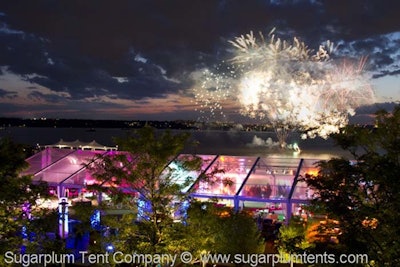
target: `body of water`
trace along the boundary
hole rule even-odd
[[[238,155],[259,156],[294,157],[303,158],[318,158],[327,159],[336,156],[349,156],[346,152],[335,146],[331,138],[327,140],[320,138],[302,140],[298,134],[294,133],[288,138],[288,144],[292,144],[297,143],[302,150],[300,154],[293,153],[291,149],[283,150],[277,146],[277,139],[274,132],[259,132],[203,130],[199,131],[195,131],[189,131],[192,139],[198,141],[199,145],[195,148],[191,148],[184,152],[203,154]],[[38,145],[42,146],[57,143],[61,138],[65,141],[72,141],[79,140],[85,142],[90,142],[94,140],[103,145],[110,146],[115,146],[113,139],[116,137],[124,137],[129,131],[116,128],[102,128],[91,130],[84,128],[50,128],[8,127],[0,130],[0,137],[10,136],[15,142],[32,145]],[[183,132],[178,130],[172,130],[175,132]]]

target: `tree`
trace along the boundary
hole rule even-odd
[[[242,211],[236,212],[231,209],[230,211],[220,218],[220,230],[217,234],[217,246],[216,251],[220,253],[233,255],[238,254],[249,255],[263,253],[265,246],[255,220],[250,214]]]
[[[328,217],[339,221],[340,235],[338,236],[339,244],[330,248],[339,253],[365,253],[376,266],[396,266],[400,264],[400,244],[397,239],[400,232],[398,216],[400,212],[400,184],[398,180],[400,176],[400,106],[396,106],[392,113],[382,110],[376,113],[376,127],[360,127],[352,125],[347,126],[341,133],[333,136],[337,144],[351,153],[353,159],[343,158],[334,158],[328,161],[322,161],[318,163],[319,171],[318,175],[304,177],[305,182],[316,192],[312,201],[312,207],[316,210],[325,213]],[[317,246],[317,248],[327,249],[325,247]]]
[[[309,248],[313,245],[306,240],[306,230],[308,226],[306,225],[295,217],[292,217],[290,223],[287,225],[282,225],[279,229],[279,233],[278,238],[275,243],[279,251],[283,253],[297,254],[301,254],[305,252]]]
[[[218,233],[221,229],[220,217],[219,216],[222,211],[222,208],[216,206],[216,201],[202,202],[193,200],[187,212],[186,224],[179,224],[175,227],[170,229],[168,233],[173,241],[169,243],[169,249],[175,253],[179,254],[185,251],[189,251],[193,256],[193,263],[200,262],[200,255],[204,255],[205,253],[216,252],[216,245],[218,241],[217,236]]]
[[[0,254],[2,258],[7,250],[15,253],[39,249],[38,243],[43,242],[44,238],[43,234],[50,229],[44,224],[38,224],[40,217],[45,215],[49,212],[37,206],[37,202],[40,197],[45,198],[48,192],[46,183],[39,183],[33,184],[31,176],[25,175],[20,175],[21,171],[28,167],[28,163],[25,161],[26,157],[24,146],[13,142],[9,138],[0,139],[0,243]],[[0,262],[5,262],[1,258]]]
[[[90,188],[109,194],[115,203],[121,202],[130,203],[130,210],[138,210],[137,214],[130,212],[126,213],[119,219],[118,236],[116,244],[117,248],[128,253],[139,251],[143,253],[162,253],[167,247],[166,231],[173,226],[173,216],[180,208],[180,204],[187,198],[188,194],[185,190],[197,178],[190,174],[190,171],[199,170],[202,162],[200,158],[193,155],[182,155],[177,157],[188,144],[189,134],[185,133],[173,134],[169,131],[157,132],[152,128],[147,126],[131,133],[125,138],[116,139],[119,148],[124,152],[118,153],[112,153],[101,157],[94,165],[90,166],[96,179],[99,183]],[[139,207],[135,207],[139,203]]]
[[[186,224],[181,224],[174,228],[170,228],[173,232],[175,242],[170,243],[171,250],[178,254],[184,251],[190,252],[193,257],[193,263],[199,262],[207,258],[207,254],[218,254],[231,255],[232,260],[235,254],[248,255],[262,253],[264,250],[264,244],[254,218],[249,214],[243,211],[237,212],[230,207],[223,206],[219,206],[216,201],[210,201],[204,202],[193,200],[189,206]],[[205,266],[207,261],[201,262]]]

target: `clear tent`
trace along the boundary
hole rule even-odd
[[[29,163],[30,167],[21,174],[28,174],[33,175],[33,181],[36,182],[42,181],[46,182],[51,186],[67,186],[77,188],[84,187],[87,181],[88,180],[92,179],[91,175],[86,166],[95,160],[97,155],[108,153],[115,153],[109,151],[70,149],[47,148],[25,160]]]
[[[308,203],[313,193],[304,183],[297,179],[307,173],[316,173],[315,163],[320,159],[283,158],[273,157],[239,156],[221,155],[197,155],[204,161],[200,171],[184,172],[177,167],[176,160],[186,155],[179,155],[169,163],[168,168],[173,170],[173,178],[176,183],[183,183],[189,176],[193,181],[184,190],[194,198],[201,200],[213,199],[217,198],[220,203],[239,209],[245,208],[262,209],[279,209],[288,217],[301,204]],[[48,147],[27,159],[30,166],[23,174],[32,174],[34,182],[44,181],[57,188],[58,197],[64,196],[66,189],[70,188],[83,189],[89,182],[94,180],[86,166],[99,158],[95,156],[124,152],[118,151],[109,151],[74,149],[63,149],[52,147]],[[212,182],[199,179],[202,173],[208,174],[216,170],[220,168],[224,172],[217,172]]]

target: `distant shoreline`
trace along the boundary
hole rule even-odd
[[[288,144],[292,144],[296,143],[301,149],[301,153],[296,155],[289,149],[280,150],[276,145],[277,139],[274,131],[256,131],[224,130],[208,129],[204,130],[182,129],[171,129],[172,131],[181,132],[189,132],[193,141],[199,143],[199,146],[185,149],[185,153],[204,154],[234,155],[241,156],[265,156],[297,158],[328,158],[332,156],[339,156],[343,155],[347,156],[347,153],[335,145],[332,139],[323,139],[318,137],[313,139],[302,139],[299,133],[292,133],[287,140]],[[0,137],[11,137],[15,142],[32,146],[43,146],[55,144],[61,140],[72,142],[78,140],[84,142],[90,142],[95,141],[100,144],[106,146],[115,146],[114,138],[126,136],[127,132],[125,129],[117,128],[97,128],[93,131],[88,131],[89,128],[65,128],[43,127],[6,127],[6,129],[0,131]]]
[[[190,130],[197,130],[240,131],[249,132],[247,131],[268,132],[274,132],[274,128],[270,125],[258,123],[217,122],[202,122],[191,120],[174,120],[168,121],[146,120],[134,120],[130,121],[124,120],[97,120],[75,119],[49,119],[45,118],[33,119],[11,118],[0,118],[0,130],[4,130],[8,127],[28,127],[35,128],[39,127],[46,128],[83,128],[93,132],[100,128],[128,130],[141,128],[148,125],[158,129]],[[360,125],[360,127],[374,127],[371,125]]]

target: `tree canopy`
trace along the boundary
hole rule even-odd
[[[233,259],[233,254],[251,254],[262,253],[264,250],[264,244],[261,237],[260,232],[254,219],[251,215],[243,211],[237,212],[232,208],[218,205],[214,201],[202,202],[193,200],[188,211],[187,224],[178,228],[181,236],[179,241],[180,252],[187,251],[191,252],[194,257],[193,259],[201,260],[201,255],[205,255],[208,253],[221,253],[226,255],[231,254]]]
[[[192,176],[191,171],[200,170],[202,160],[194,155],[186,155],[178,156],[189,142],[189,134],[185,133],[173,134],[169,131],[158,132],[153,128],[147,126],[131,133],[125,138],[116,139],[119,148],[125,152],[105,155],[91,168],[95,177],[100,183],[91,188],[107,193],[112,197],[114,202],[121,202],[130,203],[130,209],[138,212],[125,214],[119,223],[124,223],[119,228],[120,248],[132,252],[138,250],[144,253],[151,253],[162,252],[166,245],[165,232],[171,225],[173,221],[173,214],[179,212],[180,204],[184,201],[188,194],[185,189],[197,178]],[[133,201],[124,201],[128,199]]]
[[[40,234],[47,230],[44,224],[39,225],[37,216],[46,214],[46,210],[38,208],[37,201],[40,197],[46,197],[48,192],[46,183],[37,183],[33,184],[31,176],[24,175],[20,175],[21,171],[28,167],[25,151],[23,145],[15,143],[7,138],[0,139],[0,255],[4,255],[5,251],[11,251],[18,252],[25,247],[34,247],[40,236]]]
[[[400,106],[397,106],[392,112],[380,111],[376,113],[376,127],[361,127],[350,125],[343,129],[342,132],[333,136],[337,144],[351,153],[354,158],[334,158],[328,161],[322,161],[318,163],[320,170],[318,175],[303,177],[307,184],[316,191],[312,203],[312,208],[324,213],[330,218],[338,220],[340,229],[339,244],[332,247],[338,253],[363,253],[368,255],[370,261],[377,266],[396,266],[400,264],[400,245],[398,237],[400,233],[398,215],[400,211],[400,184],[398,180],[400,176]]]
[[[200,253],[258,253],[262,251],[258,230],[255,222],[250,215],[243,213],[238,213],[231,208],[218,206],[215,202],[201,202],[191,198],[189,189],[198,178],[211,183],[215,182],[213,174],[224,171],[216,168],[205,174],[202,170],[203,161],[199,156],[188,154],[180,154],[185,146],[191,145],[188,133],[180,133],[174,134],[169,131],[158,131],[150,127],[144,127],[133,132],[124,138],[116,140],[121,152],[117,153],[112,152],[96,161],[90,167],[94,176],[98,182],[89,188],[107,193],[111,198],[113,204],[119,203],[126,208],[122,216],[103,216],[103,223],[111,229],[115,229],[116,235],[107,235],[106,241],[114,244],[115,249],[127,253],[168,253],[177,255],[185,251],[191,252],[193,256],[193,261],[199,260]],[[230,181],[223,181],[228,185]]]

